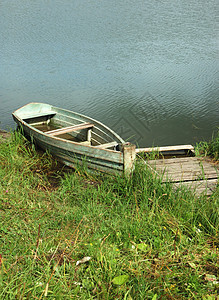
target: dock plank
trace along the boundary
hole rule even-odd
[[[136,149],[136,153],[140,153],[143,152],[147,153],[159,151],[157,152],[164,152],[181,151],[185,151],[189,150],[193,152],[194,151],[194,147],[191,145],[177,145],[175,146],[166,146],[160,147],[144,148],[138,148]]]
[[[164,159],[150,160],[146,163],[162,178],[162,183],[169,182],[174,183],[175,188],[181,184],[182,184],[193,189],[197,195],[199,195],[204,192],[209,196],[216,187],[218,179],[219,169],[217,164],[214,164],[202,158],[194,157],[182,157],[180,158],[174,158]]]
[[[213,179],[209,180],[192,181],[184,182],[180,182],[174,183],[174,187],[177,188],[178,188],[182,185],[187,187],[188,188],[193,190],[196,194],[196,195],[200,195],[203,193],[207,195],[208,196],[210,196],[216,187],[217,185],[218,179]]]

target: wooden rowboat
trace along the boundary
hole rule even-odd
[[[31,137],[34,142],[39,145],[42,149],[47,150],[65,164],[74,168],[80,164],[85,163],[88,168],[98,170],[109,173],[124,173],[127,175],[131,173],[134,167],[134,162],[136,154],[134,145],[125,142],[120,136],[103,124],[93,119],[86,116],[47,104],[39,103],[29,103],[14,112],[12,115],[18,126],[22,127],[25,134]]]

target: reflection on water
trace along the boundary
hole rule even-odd
[[[85,114],[103,122],[117,132],[124,138],[135,142],[141,146],[181,144],[193,143],[202,139],[209,139],[218,125],[218,72],[216,22],[216,0],[166,1],[105,1],[89,0],[85,2],[80,0],[68,1],[64,0],[44,1],[10,1],[2,0],[0,6],[0,127],[6,129],[13,126],[13,121],[10,115],[15,109],[29,102],[36,101],[48,103]]]

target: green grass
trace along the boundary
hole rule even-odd
[[[195,151],[197,155],[205,156],[209,156],[216,160],[219,160],[219,129],[215,135],[215,137],[213,134],[211,140],[207,142],[203,142],[203,141],[197,144],[196,143]]]
[[[136,170],[131,178],[127,178],[97,174],[90,174],[85,170],[78,169],[74,171],[61,166],[48,154],[43,154],[37,151],[20,134],[14,133],[10,140],[0,143],[0,234],[0,299],[44,299],[46,295],[48,299],[201,299],[215,299],[218,291],[218,272],[219,268],[218,253],[219,244],[218,239],[218,188],[210,198],[203,196],[197,199],[190,190],[182,190],[174,191],[170,184],[163,185],[140,161],[136,165]],[[76,264],[85,257],[92,257],[87,263]]]

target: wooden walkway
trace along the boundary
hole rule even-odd
[[[182,184],[188,187],[193,189],[196,195],[200,195],[204,193],[209,196],[213,191],[216,187],[218,180],[219,170],[219,166],[206,159],[195,157],[183,157],[179,158],[168,158],[153,160],[149,160],[147,163],[152,169],[155,172],[161,177],[163,182],[172,182],[176,188]]]

